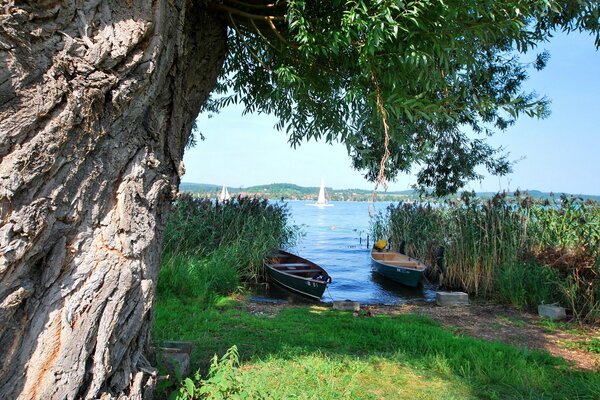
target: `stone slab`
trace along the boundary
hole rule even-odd
[[[538,312],[539,316],[551,319],[552,320],[561,320],[566,318],[566,309],[557,305],[538,305]]]
[[[178,379],[188,376],[190,373],[190,355],[186,353],[182,352],[170,352],[166,351],[166,352],[161,353],[160,358],[162,362],[168,373]]]
[[[190,356],[192,349],[192,343],[185,341],[165,341],[160,343],[161,347],[152,347],[153,351],[156,352],[156,358],[159,364],[165,369],[167,374],[176,378],[177,380],[190,374]]]
[[[333,304],[333,309],[336,310],[345,310],[360,311],[360,303],[358,302],[347,300],[343,300],[345,301],[334,301]]]
[[[161,346],[163,351],[176,352],[181,352],[191,354],[192,350],[192,343],[187,341],[162,341]]]
[[[468,294],[463,292],[436,292],[436,304],[439,306],[459,306],[468,305],[469,301]]]

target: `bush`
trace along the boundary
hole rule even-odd
[[[185,378],[181,385],[176,391],[172,393],[169,399],[178,400],[211,399],[215,400],[226,399],[262,399],[264,397],[252,389],[242,384],[238,371],[239,365],[239,357],[236,345],[230,347],[220,360],[216,355],[214,356],[206,379],[203,379],[198,371],[193,378]]]

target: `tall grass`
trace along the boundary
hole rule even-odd
[[[230,293],[238,288],[244,282],[260,282],[264,277],[263,260],[267,254],[278,248],[292,243],[296,237],[296,228],[288,224],[289,212],[285,205],[271,204],[265,199],[238,197],[224,203],[217,202],[204,198],[195,198],[188,194],[183,194],[174,205],[165,231],[163,247],[163,259],[158,284],[158,293],[205,299],[208,304],[214,296]]]
[[[561,302],[568,306],[577,320],[600,320],[600,208],[598,204],[564,196],[557,199],[537,201],[529,196],[516,193],[516,198],[510,199],[504,193],[487,200],[479,199],[466,192],[457,203],[451,201],[441,204],[405,203],[389,206],[386,216],[380,213],[373,222],[373,234],[377,237],[389,237],[393,245],[398,247],[401,241],[405,241],[407,252],[434,265],[435,247],[442,246],[446,248],[444,268],[431,268],[431,276],[447,287],[466,291],[481,296],[495,296],[521,307],[531,307],[539,302]]]

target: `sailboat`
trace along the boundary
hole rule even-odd
[[[228,192],[227,187],[224,185],[222,188],[222,190],[218,197],[218,198],[221,202],[225,201],[230,200],[231,197],[229,193]]]
[[[320,207],[333,206],[333,204],[329,203],[325,196],[325,192],[324,181],[322,177],[321,182],[321,184],[319,193],[318,198],[316,203],[311,203],[306,205]]]

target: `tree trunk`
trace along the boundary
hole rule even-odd
[[[160,243],[167,213],[183,172],[182,155],[195,118],[215,83],[226,52],[226,22],[202,8],[196,0],[108,0],[34,1],[0,0],[0,399],[138,398],[150,394],[156,376],[142,354],[149,340],[152,307],[160,258]]]

